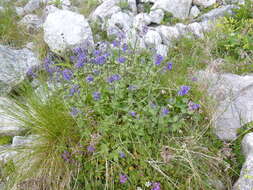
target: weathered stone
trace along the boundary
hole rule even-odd
[[[152,10],[156,9],[160,9],[159,8],[164,10],[164,11],[172,13],[174,17],[180,18],[183,19],[188,17],[189,15],[190,10],[192,2],[192,0],[158,0],[157,2],[156,0],[152,8]]]
[[[164,57],[166,57],[168,53],[168,46],[162,44],[158,44],[156,47],[156,53],[163,56]]]
[[[160,24],[164,17],[164,11],[161,9],[157,9],[155,10],[151,10],[150,14],[149,15],[151,19],[152,24],[153,23]]]
[[[232,5],[225,5],[227,6],[223,6],[219,8],[217,8],[212,10],[207,13],[203,14],[200,18],[200,19],[205,20],[214,20],[218,18],[219,17],[223,16],[227,14],[232,14],[232,10],[233,8],[237,8],[236,6]]]
[[[8,93],[11,89],[12,87],[17,85],[18,84],[26,77],[26,73],[28,72],[31,67],[35,67],[39,65],[39,61],[33,52],[25,48],[23,49],[17,50],[4,46],[0,45],[0,94]]]
[[[150,24],[151,22],[151,17],[146,13],[140,13],[138,14],[134,17],[133,24],[134,27],[140,30],[142,30],[144,26],[146,26]]]
[[[37,15],[33,14],[29,14],[25,16],[24,16],[20,22],[19,23],[19,24],[24,25],[25,25],[27,30],[31,33],[33,33],[38,30],[38,29],[42,27],[42,21]]]
[[[47,16],[51,13],[53,13],[59,10],[58,8],[53,5],[47,5],[44,9],[43,13],[43,17],[42,15],[44,22],[46,20]]]
[[[88,43],[93,44],[93,40],[92,33],[91,29],[87,21],[84,17],[84,16],[70,11],[64,10],[58,10],[49,14],[47,17],[45,22],[43,26],[44,30],[44,39],[45,41],[48,45],[51,50],[57,54],[62,55],[67,49],[71,49],[75,47],[81,45],[79,44],[90,42]]]
[[[7,146],[0,146],[0,162],[6,163],[7,162],[10,160],[15,158],[15,156],[19,153],[16,151],[11,149],[11,147]]]
[[[137,14],[137,7],[136,0],[128,0],[129,7],[131,11],[135,14]]]
[[[25,13],[31,13],[37,9],[41,8],[40,7],[40,5],[41,1],[39,0],[29,0],[31,1],[27,1],[29,2],[25,5],[24,10]]]
[[[214,97],[217,103],[213,117],[215,128],[215,132],[218,137],[223,140],[234,140],[237,136],[237,130],[247,123],[253,121],[253,76],[242,76],[231,74],[220,74],[208,72],[200,72],[201,81],[206,81],[209,88],[208,89],[209,93]]]
[[[6,113],[7,109],[11,106],[12,106],[12,102],[6,98],[0,97],[0,135],[11,136],[19,135],[23,130],[20,126],[18,122],[15,119],[15,118],[10,117],[8,113]]]
[[[243,153],[246,158],[250,156],[251,157],[253,157],[253,133],[249,133],[245,135],[241,143],[242,145],[242,149]]]
[[[12,147],[23,146],[28,146],[32,144],[37,137],[38,136],[32,135],[28,136],[14,136],[13,139],[12,143]]]
[[[193,0],[193,4],[199,6],[206,8],[207,7],[214,5],[216,2],[216,0]]]
[[[180,34],[177,28],[175,27],[168,26],[162,25],[160,26],[159,26],[155,29],[158,31],[162,38],[162,40],[164,44],[169,46],[170,45],[171,45],[172,40],[179,38]]]
[[[100,19],[104,21],[112,15],[122,10],[121,9],[119,6],[116,5],[121,1],[119,0],[105,0],[102,4],[98,6],[92,14],[91,17],[91,19]]]
[[[189,16],[193,18],[196,18],[200,13],[200,11],[197,6],[193,6],[190,11],[190,15]]]
[[[253,188],[253,133],[249,133],[245,135],[242,141],[242,148],[244,155],[246,158],[246,160],[241,170],[239,179],[238,179],[233,188],[233,190],[252,190]]]
[[[203,30],[203,29],[200,23],[195,22],[193,23],[192,23],[188,25],[187,26],[188,29],[190,33],[194,34],[196,37],[202,38],[204,37]]]
[[[149,29],[144,38],[145,43],[147,47],[155,47],[162,43],[162,40],[160,35],[157,31],[150,29]]]
[[[116,35],[123,32],[123,33],[127,32],[132,28],[133,24],[133,16],[126,13],[120,12],[113,14],[109,20],[108,19],[107,29],[107,33],[110,35]]]
[[[25,15],[25,11],[23,7],[15,7],[16,14],[19,16],[24,16]]]

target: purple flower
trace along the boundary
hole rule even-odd
[[[71,78],[73,77],[73,75],[72,71],[68,69],[64,69],[62,72],[62,75],[64,79],[68,81],[72,79]]]
[[[95,75],[99,75],[100,73],[100,71],[98,70],[93,70],[93,72]]]
[[[155,63],[156,65],[160,65],[162,62],[164,58],[162,58],[164,57],[159,54],[158,53],[155,57]]]
[[[131,117],[136,117],[137,113],[133,111],[129,112],[129,115],[133,116]]]
[[[147,26],[143,26],[142,30],[139,32],[140,36],[143,37],[147,34],[148,30],[148,27]]]
[[[162,108],[162,112],[161,110],[162,114],[162,116],[164,116],[168,115],[169,111],[170,113],[169,109],[165,108]]]
[[[27,72],[27,75],[33,78],[36,78],[36,74],[34,73],[33,68],[29,68]]]
[[[120,183],[122,184],[126,183],[128,179],[126,175],[122,174],[120,174]]]
[[[123,39],[127,36],[124,35],[126,34],[122,32],[117,32],[117,34],[116,34],[118,38],[118,39],[122,40]]]
[[[76,92],[79,92],[79,86],[78,85],[74,85],[74,86],[70,88],[69,95],[69,96],[73,96]]]
[[[89,83],[92,83],[94,80],[93,76],[90,75],[86,77],[86,81]]]
[[[82,53],[78,55],[77,63],[75,65],[76,68],[80,68],[84,66],[86,58],[86,57],[85,53]]]
[[[112,43],[113,46],[115,47],[119,47],[120,45],[120,41],[114,40]]]
[[[172,66],[174,64],[172,62],[168,62],[166,68],[168,70],[172,70]]]
[[[71,108],[71,112],[70,112],[73,117],[77,116],[79,112],[79,110],[77,108],[73,107]]]
[[[152,184],[152,189],[150,190],[161,190],[161,186],[159,182],[155,182],[153,183]]]
[[[55,68],[52,68],[53,62],[52,60],[49,56],[45,58],[44,63],[45,63],[44,66],[46,71],[50,74],[53,74],[51,73],[55,72]]]
[[[109,57],[111,54],[107,52],[107,53],[104,54],[105,57]]]
[[[63,155],[61,155],[64,161],[69,162],[71,158],[71,154],[67,151],[66,150],[61,154]]]
[[[191,101],[190,101],[188,105],[190,110],[192,110],[192,111],[196,110],[200,108],[200,104],[195,103]]]
[[[99,56],[101,53],[101,51],[99,50],[94,50],[93,53],[94,56]]]
[[[180,90],[178,91],[178,95],[181,96],[183,96],[187,94],[191,88],[192,87],[186,86],[181,86]]]
[[[192,77],[192,79],[191,80],[195,82],[196,81],[198,80],[197,77]]]
[[[116,60],[120,63],[125,63],[126,59],[125,57],[120,57]]]
[[[125,43],[124,42],[122,49],[124,53],[128,50],[128,45]]]
[[[94,152],[95,151],[95,147],[91,145],[90,144],[87,148],[87,151],[90,152]]]
[[[101,94],[100,92],[94,92],[93,95],[93,99],[97,101],[100,100]]]
[[[95,61],[94,59],[95,64],[101,65],[105,63],[106,61],[106,56],[102,55],[103,56],[99,56],[95,58]]]
[[[110,83],[114,83],[112,82],[117,81],[121,79],[121,76],[117,74],[115,74],[113,75],[106,80]]]
[[[120,152],[119,154],[121,158],[125,158],[126,156],[124,152]]]

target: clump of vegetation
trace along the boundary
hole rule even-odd
[[[240,9],[234,9],[235,14],[221,19],[216,29],[217,33],[211,37],[216,41],[215,47],[213,48],[213,52],[214,56],[218,56],[224,58],[227,63],[223,68],[227,71],[232,72],[240,74],[245,73],[249,73],[253,72],[252,66],[253,48],[253,3],[250,1],[246,1],[245,5],[240,5]]]
[[[169,12],[165,12],[164,17],[161,23],[161,24],[166,25],[173,25],[181,21],[181,19],[174,17],[173,18],[173,14]]]
[[[124,0],[125,1],[120,1],[118,4],[119,7],[123,10],[129,10],[130,9],[129,6],[128,2]]]
[[[0,136],[0,146],[3,145],[11,144],[12,140],[12,137],[8,136]]]
[[[88,17],[96,7],[100,4],[98,0],[86,0],[82,2],[77,0],[72,0],[74,6],[78,7],[78,11],[82,14]]]
[[[62,58],[52,55],[46,58],[44,67],[50,80],[50,89],[46,84],[42,91],[32,92],[26,93],[26,99],[20,98],[15,99],[18,104],[7,109],[11,115],[18,119],[22,125],[28,129],[30,133],[39,135],[38,139],[18,165],[13,176],[10,181],[10,187],[20,184],[30,180],[35,180],[39,187],[54,189],[134,189],[138,188],[161,189],[215,189],[211,181],[219,179],[229,188],[231,187],[227,174],[222,171],[226,164],[217,154],[219,141],[210,136],[207,108],[205,104],[207,100],[203,93],[195,83],[191,70],[202,60],[192,58],[194,54],[201,52],[199,47],[192,55],[189,51],[184,59],[177,51],[182,52],[175,48],[173,53],[168,59],[158,54],[153,55],[144,51],[138,51],[122,41],[125,35],[120,34],[113,42],[100,42],[93,48],[87,44],[73,50],[68,57]],[[28,72],[32,78],[39,78],[39,74],[35,72]],[[185,46],[186,50],[188,45],[196,46],[189,41]]]
[[[6,5],[3,11],[0,12],[0,43],[2,44],[19,47],[23,45],[27,40],[29,37],[29,36],[25,31],[25,29],[19,26],[17,22],[18,22],[19,18],[16,14],[15,10],[14,9],[11,5]]]
[[[145,13],[150,13],[152,7],[152,3],[148,2],[144,2],[143,4],[143,8]]]

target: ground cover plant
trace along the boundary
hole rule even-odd
[[[239,74],[252,73],[253,71],[252,61],[253,49],[253,5],[252,1],[247,0],[244,5],[240,5],[240,9],[233,9],[234,13],[232,16],[228,16],[221,19],[220,20],[215,30],[217,33],[211,33],[210,36],[214,41],[212,55],[215,57],[223,58],[226,64],[224,65],[223,70],[234,73]]]
[[[4,10],[0,12],[0,40],[1,44],[10,45],[10,46],[19,47],[23,45],[27,40],[29,36],[24,29],[25,28],[20,27],[18,24],[19,17],[17,16],[15,11],[12,5],[10,3],[5,5],[5,9]]]
[[[8,188],[19,187],[32,181],[36,183],[40,188],[49,189],[148,189],[156,190],[163,189],[214,189],[217,180],[222,181],[229,189],[232,184],[228,176],[230,171],[223,173],[228,164],[218,154],[222,143],[211,135],[206,104],[207,98],[198,86],[190,68],[194,68],[202,59],[194,59],[193,55],[199,52],[201,48],[192,54],[188,52],[185,57],[177,54],[178,48],[173,50],[171,56],[167,58],[160,55],[138,50],[125,43],[123,34],[119,34],[113,42],[99,42],[94,45],[84,44],[70,52],[66,58],[50,54],[45,60],[44,67],[45,72],[41,73],[31,69],[28,74],[31,79],[38,80],[47,76],[50,81],[34,91],[29,86],[19,92],[26,99],[14,96],[16,105],[8,108],[8,113],[19,120],[21,125],[27,128],[28,134],[40,135],[33,146],[29,148],[33,151],[26,152],[17,165],[12,176]],[[189,40],[188,45],[193,45]],[[22,147],[18,151],[22,151]]]
[[[96,40],[96,44],[84,44],[79,47],[69,51],[66,56],[58,56],[48,52],[41,33],[35,38],[39,49],[40,58],[46,57],[43,66],[43,70],[32,69],[28,72],[29,80],[37,81],[40,85],[35,91],[29,84],[15,90],[11,97],[17,104],[6,108],[7,112],[18,120],[22,126],[26,128],[26,134],[38,135],[32,147],[20,147],[14,151],[19,151],[21,156],[15,165],[11,162],[7,163],[0,175],[8,178],[6,189],[72,189],[76,190],[91,189],[133,189],[164,190],[185,189],[189,190],[202,189],[217,189],[221,181],[229,190],[238,177],[244,159],[241,155],[240,145],[243,135],[251,130],[251,126],[241,133],[238,139],[230,144],[225,145],[215,137],[211,129],[212,102],[203,88],[195,82],[199,80],[194,74],[197,70],[202,70],[218,58],[223,58],[225,63],[222,71],[226,71],[242,74],[252,72],[252,49],[252,4],[246,4],[231,17],[226,17],[220,21],[216,29],[205,35],[205,39],[197,39],[190,37],[182,38],[173,42],[170,48],[168,57],[164,57],[155,53],[141,50],[124,42],[124,34],[120,34],[113,40],[95,24],[92,28],[94,34],[100,33],[100,39],[110,41],[100,41]],[[8,137],[1,137],[0,144],[7,144],[12,140]],[[233,148],[230,155],[226,156],[223,151]]]

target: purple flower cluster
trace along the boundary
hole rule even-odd
[[[120,41],[116,40],[115,39],[112,43],[113,46],[115,47],[119,47],[120,45]]]
[[[130,114],[129,115],[133,116],[131,117],[136,117],[137,115],[137,113],[133,111],[132,111],[128,113]]]
[[[128,49],[128,45],[125,43],[124,42],[122,49],[125,54]]]
[[[125,158],[126,156],[124,152],[120,152],[119,154],[121,158]]]
[[[106,61],[106,57],[108,56],[104,55],[99,55],[101,56],[95,57],[94,62],[94,63],[98,65],[103,65]]]
[[[120,183],[123,184],[127,182],[128,178],[125,174],[120,174]]]
[[[166,66],[167,71],[168,70],[172,70],[173,63],[172,62],[168,62]]]
[[[61,157],[62,155],[63,160],[67,162],[71,162],[71,156],[70,152],[69,152],[65,150],[62,154]]]
[[[71,108],[71,112],[70,112],[73,117],[75,117],[79,114],[79,110],[77,108],[73,107]]]
[[[75,93],[79,93],[80,92],[79,87],[79,85],[75,85],[71,87],[69,92],[69,96],[73,96]]]
[[[94,92],[93,95],[93,99],[96,101],[100,100],[101,96],[101,93],[99,92]]]
[[[126,58],[124,57],[120,57],[116,60],[120,63],[125,63],[126,62]]]
[[[90,144],[87,148],[87,151],[91,153],[95,151],[95,147],[91,145]]]
[[[73,58],[72,56],[72,61],[76,60],[74,61],[76,62],[75,67],[78,68],[82,68],[86,62],[87,60],[87,50],[81,47],[76,48],[74,50],[74,54],[75,52],[76,57]]]
[[[94,80],[93,76],[90,75],[86,77],[86,81],[89,83],[92,83]]]
[[[71,80],[73,76],[73,72],[69,69],[65,69],[62,71],[62,75],[65,80],[70,81]]]
[[[161,184],[159,182],[155,182],[153,183],[152,184],[152,189],[150,190],[161,190]]]
[[[159,54],[158,53],[155,57],[155,65],[160,65],[164,59],[163,56],[162,56]]]
[[[187,94],[191,88],[188,86],[181,86],[179,92],[178,90],[178,95],[181,96],[183,96]]]
[[[196,110],[200,108],[200,104],[195,103],[191,101],[190,101],[188,105],[190,110],[192,110],[192,111]]]
[[[162,108],[162,112],[161,110],[162,116],[164,116],[168,115],[170,111],[169,110],[168,108]]]
[[[26,74],[28,75],[26,76],[29,76],[33,78],[36,78],[36,75],[33,69],[34,68],[29,68],[29,69]]]
[[[121,76],[119,74],[115,74],[111,76],[106,80],[110,83],[112,83],[121,79]]]

